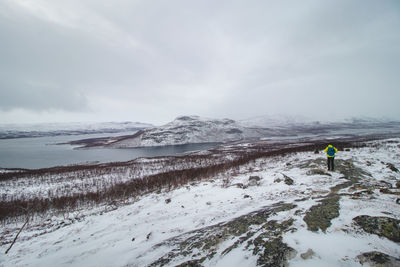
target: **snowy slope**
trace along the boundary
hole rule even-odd
[[[119,148],[128,147],[159,146],[168,145],[176,145],[192,143],[225,142],[241,140],[259,135],[258,131],[253,129],[247,128],[240,125],[234,121],[229,119],[221,119],[223,120],[203,118],[196,116],[182,116],[169,123],[159,127],[144,130],[131,138],[127,138],[120,141],[115,142],[110,146]]]
[[[121,207],[116,207],[111,204],[94,209],[67,212],[62,215],[42,219],[25,229],[8,255],[0,254],[0,266],[176,266],[185,263],[195,266],[278,266],[287,262],[290,266],[361,266],[362,254],[376,250],[394,263],[387,266],[399,266],[400,242],[368,232],[355,223],[354,218],[361,215],[385,217],[400,220],[400,207],[394,202],[398,199],[400,175],[393,166],[400,166],[400,139],[369,142],[367,146],[337,153],[336,172],[325,172],[325,155],[305,152],[262,158],[212,178],[168,191],[147,194]],[[4,226],[2,236],[11,241],[18,228],[13,222]],[[307,220],[316,210],[332,207],[332,212],[323,212],[312,221]],[[322,226],[324,217],[335,213],[337,208],[338,214],[329,219],[329,225]],[[311,230],[315,221],[323,229]],[[0,247],[3,252],[8,248],[9,243]]]

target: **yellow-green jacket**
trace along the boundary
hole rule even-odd
[[[335,155],[338,151],[336,148],[331,145],[327,145],[329,146],[325,148],[324,152],[327,153],[327,157],[334,157]]]

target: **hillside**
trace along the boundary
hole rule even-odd
[[[222,142],[237,141],[252,137],[259,136],[261,130],[258,130],[244,127],[232,120],[228,119],[221,119],[223,120],[203,118],[196,116],[182,116],[177,118],[173,121],[162,126],[143,130],[134,135],[112,143],[110,146],[115,148],[136,147],[152,146],[175,145],[194,143],[217,143]]]
[[[398,201],[400,190],[400,138],[365,142],[342,143],[338,140],[334,141],[340,150],[337,156],[335,172],[326,172],[325,167],[325,155],[313,151],[324,147],[320,144],[289,144],[262,152],[263,147],[246,144],[225,147],[220,150],[201,155],[152,159],[143,159],[125,163],[83,167],[78,170],[69,168],[3,175],[1,181],[2,206],[12,199],[43,197],[51,199],[55,196],[43,194],[52,190],[69,195],[68,188],[76,195],[90,188],[96,192],[94,185],[100,183],[106,186],[109,182],[116,191],[115,196],[93,205],[61,206],[63,212],[44,212],[35,216],[7,255],[0,254],[0,266],[228,266],[360,266],[364,263],[383,263],[387,266],[400,266],[400,211]],[[15,223],[15,217],[2,217],[1,250],[5,252],[24,220]],[[151,181],[161,183],[153,190],[131,193],[132,181],[142,181],[146,176],[146,186]],[[37,180],[29,179],[34,175],[41,177],[40,187]]]

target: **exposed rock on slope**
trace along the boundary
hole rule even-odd
[[[392,218],[386,217],[373,217],[365,215],[361,216],[357,216],[356,218],[352,219],[359,225],[367,232],[372,234],[376,234],[376,235],[385,237],[395,242],[400,243],[400,220]]]
[[[383,267],[400,266],[400,259],[393,257],[381,252],[373,251],[374,252],[370,252],[364,253],[358,256],[358,258],[361,264],[368,263],[371,265],[369,266],[378,267]]]
[[[297,253],[294,249],[282,242],[282,236],[284,232],[290,231],[293,221],[290,219],[286,221],[280,222],[273,220],[268,221],[268,218],[276,213],[283,212],[297,207],[292,204],[279,203],[270,207],[245,215],[239,217],[226,223],[222,223],[197,230],[172,238],[154,246],[155,249],[161,249],[165,250],[174,247],[174,249],[151,264],[150,266],[158,266],[171,265],[178,258],[179,261],[182,255],[193,259],[178,266],[200,266],[206,259],[211,260],[213,257],[226,255],[243,244],[248,249],[252,251],[253,255],[257,255],[257,266],[287,266],[288,260],[294,257]],[[220,248],[223,244],[230,243],[222,252]]]

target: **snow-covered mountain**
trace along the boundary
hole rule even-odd
[[[108,133],[114,133],[131,131],[135,131],[146,128],[153,127],[153,125],[139,122],[131,122],[93,122],[92,123],[86,122],[64,123],[48,123],[26,124],[0,124],[0,139],[4,139],[28,137],[58,136],[59,135],[78,135],[85,134]]]
[[[110,146],[119,148],[128,147],[160,146],[169,145],[176,145],[194,143],[225,142],[241,140],[247,138],[259,136],[259,130],[255,129],[251,129],[243,126],[231,119],[214,119],[204,118],[197,116],[182,116],[175,119],[175,120],[162,126],[143,130],[134,135],[112,143]]]

